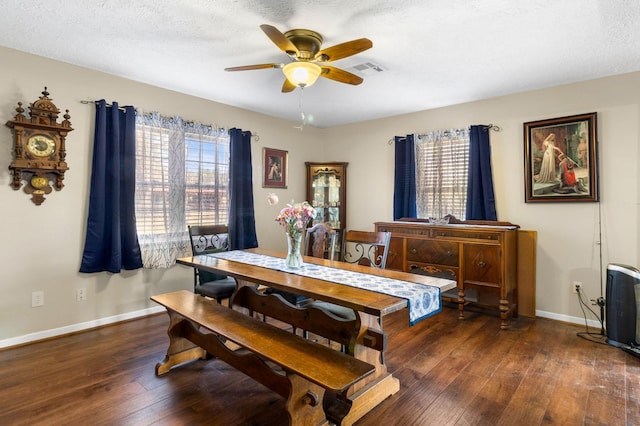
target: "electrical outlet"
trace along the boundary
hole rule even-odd
[[[572,288],[572,292],[577,294],[579,289],[581,292],[582,283],[578,281],[573,281]]]
[[[76,301],[79,302],[83,302],[87,300],[87,297],[86,288],[78,288],[76,292]]]
[[[32,291],[32,296],[31,307],[36,307],[43,306],[44,304],[44,291],[34,291],[33,293]]]

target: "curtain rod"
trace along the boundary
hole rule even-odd
[[[259,134],[251,132],[251,136],[257,143],[260,139]],[[96,102],[97,101],[85,100],[80,100],[79,102],[83,104],[95,104]],[[113,105],[109,103],[106,103],[107,106],[112,107]],[[124,107],[118,107],[118,109],[124,111]],[[196,123],[192,121],[191,121],[187,121],[187,123]],[[171,117],[161,116],[164,118],[173,118]],[[214,125],[209,125],[212,126]],[[216,127],[218,126],[213,126]]]
[[[489,129],[498,132],[502,130],[498,125],[488,124],[490,125],[483,126]],[[388,141],[388,145],[392,145],[394,143],[395,139],[396,138],[392,138]],[[445,130],[444,132],[445,136],[449,134],[449,130]],[[427,135],[424,133],[420,134],[418,134],[418,137]],[[462,130],[466,130],[464,129],[456,129],[456,133],[457,133]],[[470,128],[465,129],[469,131]]]
[[[84,100],[80,100],[79,102],[83,104],[94,104],[98,101]],[[109,103],[106,103],[107,106],[112,107],[113,105]],[[118,107],[118,109],[124,111],[124,108],[122,107]]]

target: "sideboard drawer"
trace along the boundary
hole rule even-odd
[[[468,240],[473,239],[489,241],[494,241],[499,242],[501,238],[501,234],[498,232],[476,232],[465,230],[439,229],[434,229],[432,232],[432,236],[435,238],[449,238],[464,239]]]
[[[424,274],[439,277],[442,277],[437,274],[444,272],[449,272],[454,275],[450,278],[457,282],[459,277],[459,271],[457,267],[453,266],[439,265],[429,264],[412,261],[407,263],[406,270],[413,273],[414,269],[418,268],[422,269],[428,273]],[[445,276],[445,278],[449,278],[449,276]]]
[[[459,260],[459,244],[455,242],[430,240],[407,239],[407,253],[406,257],[407,261],[414,261],[433,264],[452,266],[458,266]]]

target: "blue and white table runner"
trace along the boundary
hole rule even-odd
[[[319,279],[336,283],[364,289],[401,298],[408,300],[409,320],[411,325],[442,311],[440,288],[421,284],[378,276],[308,263],[297,269],[289,268],[285,265],[285,259],[238,250],[223,252],[207,254],[209,256],[281,271],[311,278]]]

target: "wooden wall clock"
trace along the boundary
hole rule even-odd
[[[14,143],[13,148],[14,158],[9,167],[12,174],[11,187],[17,191],[24,184],[24,192],[32,195],[32,201],[39,206],[45,199],[45,194],[51,193],[53,185],[57,191],[64,187],[63,181],[65,173],[68,169],[65,144],[67,134],[73,130],[70,121],[69,110],[64,114],[62,123],[57,123],[59,110],[49,97],[46,86],[39,99],[29,105],[29,118],[24,114],[25,110],[22,106],[22,102],[18,102],[17,113],[14,118],[5,124],[12,129]]]

